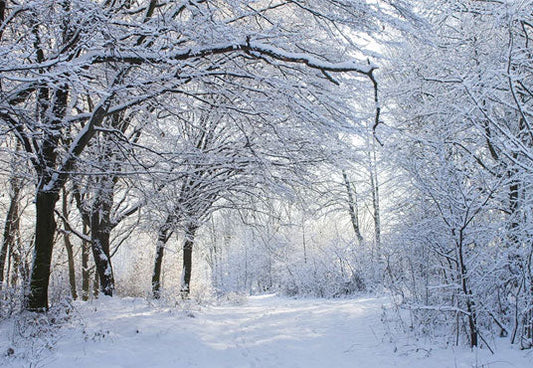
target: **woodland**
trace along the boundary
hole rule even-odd
[[[520,350],[533,348],[533,0],[0,0],[0,214],[2,230],[0,256],[0,320],[26,313],[45,315],[76,300],[87,302],[104,297],[139,297],[171,304],[190,299],[274,293],[291,297],[344,298],[365,293],[388,295],[407,331],[451,345],[492,348],[493,338],[501,337]]]

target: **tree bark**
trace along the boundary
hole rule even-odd
[[[381,238],[381,228],[380,209],[379,186],[378,178],[377,173],[377,163],[375,147],[373,147],[372,157],[370,157],[371,161],[370,174],[370,181],[372,193],[373,214],[375,235],[375,241],[376,251],[378,259],[380,258]]]
[[[348,199],[348,209],[353,229],[356,236],[358,240],[359,245],[361,245],[363,241],[363,238],[360,231],[359,221],[358,216],[357,199],[353,195],[351,185],[345,170],[342,170],[342,173],[347,193]]]
[[[466,308],[468,315],[470,346],[473,347],[478,347],[477,317],[476,314],[475,303],[472,297],[472,292],[468,285],[468,275],[466,265],[464,259],[464,252],[463,230],[459,230],[459,234],[456,245],[457,257],[460,280],[463,293],[466,300]]]
[[[89,241],[82,241],[82,253],[81,257],[82,273],[82,300],[85,301],[89,300],[90,292],[90,280],[89,259],[89,255],[91,247]],[[83,234],[88,235],[87,225],[83,224]]]
[[[91,231],[92,249],[98,275],[100,282],[100,289],[104,295],[112,296],[115,288],[113,270],[110,257],[110,232],[103,227],[97,221],[91,225]],[[96,217],[99,215],[97,211],[92,217]]]
[[[27,306],[30,311],[46,311],[48,308],[48,288],[51,269],[51,263],[53,247],[53,242],[56,229],[56,224],[54,216],[54,210],[59,197],[57,192],[39,190],[36,195],[36,215],[34,260],[31,274],[30,289]]]
[[[160,296],[161,282],[161,272],[165,246],[173,232],[170,228],[174,222],[174,216],[169,215],[165,223],[159,228],[155,259],[154,269],[152,277],[152,294],[155,299],[159,299],[161,295]]]
[[[94,298],[98,298],[99,294],[100,286],[100,282],[99,275],[97,271],[94,272],[93,289],[93,294]]]
[[[63,235],[64,244],[67,252],[68,267],[69,275],[69,281],[72,299],[77,300],[77,294],[76,281],[74,260],[73,249],[69,234],[66,231]],[[68,222],[68,208],[67,193],[64,187],[63,189],[62,202],[62,210],[64,219]]]
[[[183,259],[182,280],[181,291],[183,296],[188,296],[190,292],[190,284],[192,269],[192,252],[194,243],[195,235],[198,226],[194,224],[187,224],[185,231],[185,239],[183,247]]]
[[[4,272],[6,260],[9,254],[11,254],[17,242],[17,234],[19,230],[20,221],[19,218],[19,209],[20,193],[21,189],[19,184],[15,179],[11,179],[11,194],[10,203],[6,217],[4,229],[2,247],[0,251],[0,289],[1,291],[4,279]],[[8,279],[9,275],[5,278]]]
[[[30,280],[30,293],[28,298],[27,309],[33,311],[48,311],[48,290],[51,268],[51,263],[55,234],[57,226],[55,219],[55,207],[58,200],[60,190],[65,184],[69,174],[62,173],[58,175],[53,172],[57,164],[58,148],[60,136],[60,131],[59,127],[66,112],[68,97],[68,87],[63,85],[52,93],[47,87],[40,87],[37,98],[37,110],[41,121],[45,127],[39,154],[39,159],[35,164],[38,180],[35,202],[36,210],[36,216],[34,250],[34,254]],[[39,45],[39,38],[38,29],[34,28],[36,39],[36,55],[39,62],[44,61],[44,54]],[[48,116],[51,110],[53,116]]]
[[[109,296],[113,295],[115,287],[113,269],[111,261],[110,246],[111,231],[114,227],[111,220],[111,212],[113,204],[113,198],[114,178],[106,178],[97,182],[98,188],[94,194],[94,197],[90,209],[82,203],[87,200],[81,197],[79,187],[75,189],[74,196],[85,226],[87,226],[90,231],[91,242],[90,243],[96,269],[95,273],[98,275],[100,289],[103,294]]]

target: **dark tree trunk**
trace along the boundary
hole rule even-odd
[[[4,17],[6,5],[6,0],[0,0],[0,22],[2,22],[4,21]],[[0,34],[1,36],[1,32]]]
[[[478,347],[478,341],[477,320],[475,303],[472,297],[472,292],[468,285],[468,274],[466,266],[464,259],[464,247],[463,230],[460,230],[458,239],[456,244],[458,257],[457,261],[458,261],[459,274],[463,293],[466,300],[466,308],[468,315],[470,346],[473,347]]]
[[[31,272],[30,291],[28,299],[28,309],[34,311],[44,311],[48,309],[48,288],[51,269],[51,263],[53,247],[53,242],[56,229],[56,224],[54,216],[54,210],[59,197],[57,192],[47,192],[39,190],[36,195],[36,219],[33,268]]]
[[[55,221],[55,206],[59,198],[59,193],[69,176],[63,173],[56,175],[52,172],[56,169],[59,140],[61,135],[59,127],[66,112],[68,97],[68,86],[62,86],[51,95],[49,89],[45,87],[39,89],[37,100],[38,113],[41,121],[45,127],[39,154],[39,159],[35,164],[35,168],[38,174],[38,183],[35,200],[36,212],[35,238],[34,245],[34,254],[30,280],[30,289],[27,306],[28,310],[35,311],[46,311],[48,307],[48,288],[50,276],[54,237],[57,225]],[[41,63],[44,59],[44,54],[38,45],[36,49],[37,60]],[[39,39],[38,28],[34,29],[37,40]],[[53,116],[48,116],[51,110]],[[50,110],[51,101],[53,104]]]
[[[478,345],[478,340],[477,323],[477,319],[475,310],[475,306],[471,299],[471,292],[467,297],[467,311],[469,314],[468,318],[469,322],[470,336],[470,346],[473,347],[477,347]]]
[[[168,240],[172,234],[172,232],[170,229],[173,223],[173,216],[169,215],[165,223],[159,228],[154,267],[152,278],[152,294],[155,299],[159,299],[161,295],[160,296],[161,282],[161,273],[162,265],[164,254],[164,249]]]
[[[349,180],[345,170],[343,170],[342,173],[347,193],[348,199],[348,209],[353,229],[356,236],[360,246],[363,241],[363,238],[360,231],[359,221],[358,216],[357,197],[354,197],[354,194],[352,190],[351,184]]]
[[[94,204],[90,211],[84,209],[78,192],[76,195],[78,206],[84,222],[84,233],[89,229],[91,238],[90,247],[92,251],[96,269],[95,274],[97,274],[101,290],[105,295],[112,296],[115,288],[113,270],[111,261],[110,246],[110,238],[113,227],[110,220],[110,212],[112,205],[112,201],[108,203],[103,200],[97,200]],[[82,252],[83,286],[84,300],[88,300],[89,279],[88,256],[88,242],[84,242]],[[101,195],[97,193],[96,196]]]
[[[11,187],[11,194],[10,203],[6,217],[4,229],[2,247],[0,251],[0,291],[4,280],[4,272],[7,256],[12,253],[17,242],[17,235],[19,231],[20,220],[19,219],[19,209],[20,193],[21,189],[19,184],[14,180],[12,180]],[[6,278],[10,278],[8,274]]]
[[[114,227],[111,222],[111,211],[113,204],[113,191],[114,183],[112,179],[106,178],[97,182],[99,187],[94,196],[90,209],[83,205],[84,200],[80,194],[79,188],[75,189],[74,196],[85,226],[90,230],[90,235],[91,239],[90,244],[92,251],[99,282],[100,290],[104,295],[112,296],[115,288],[113,270],[111,261],[110,246],[111,231]]]
[[[82,268],[82,300],[85,301],[89,300],[90,290],[90,276],[89,263],[90,243],[87,241],[83,241],[82,244],[81,264]],[[86,224],[83,225],[84,230],[83,232],[85,236],[88,234],[88,230]]]
[[[103,294],[108,296],[112,296],[114,291],[114,278],[110,255],[110,231],[98,223],[94,223],[91,227],[92,250],[100,283],[100,289]],[[96,217],[99,215],[97,211],[92,217]]]
[[[77,294],[76,281],[74,260],[73,249],[69,234],[66,231],[63,235],[64,243],[67,253],[68,266],[69,276],[69,281],[72,299],[77,300]],[[63,187],[62,204],[62,211],[64,219],[68,222],[68,207],[67,194],[65,189]]]
[[[507,174],[510,180],[509,191],[509,209],[510,213],[509,236],[509,245],[511,249],[515,249],[519,248],[520,240],[518,235],[520,224],[519,212],[521,203],[520,202],[520,183],[519,174],[516,168],[510,168]],[[518,161],[518,155],[514,154],[513,156],[513,160]]]
[[[94,298],[98,298],[99,294],[100,286],[99,274],[95,270],[94,274],[93,287],[93,294]]]
[[[197,230],[198,226],[193,224],[186,225],[185,234],[185,239],[183,247],[183,261],[182,280],[181,291],[184,296],[188,296],[190,292],[190,285],[192,266],[192,253],[196,230]]]
[[[75,301],[78,297],[77,292],[76,281],[75,268],[73,251],[73,247],[68,234],[64,234],[64,243],[67,253],[68,267],[69,279],[69,283],[72,297]]]

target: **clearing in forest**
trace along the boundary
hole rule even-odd
[[[28,367],[81,368],[90,367],[113,368],[157,367],[180,368],[198,367],[205,368],[237,368],[241,367],[276,368],[342,368],[346,367],[359,368],[388,367],[400,368],[483,367],[517,367],[524,368],[533,366],[533,353],[509,347],[507,341],[495,342],[497,350],[494,356],[485,349],[471,351],[465,348],[432,349],[424,347],[422,342],[407,338],[391,337],[385,332],[387,328],[381,321],[384,298],[366,298],[331,300],[309,299],[293,299],[269,295],[248,298],[239,303],[201,307],[191,303],[188,308],[165,308],[153,305],[143,299],[123,298],[103,298],[94,302],[75,303],[71,318],[60,327],[42,331],[39,336],[31,337],[32,329],[21,328],[21,317],[4,321],[0,324],[1,367]]]

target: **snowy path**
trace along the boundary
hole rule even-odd
[[[492,356],[485,351],[471,352],[465,349],[422,352],[403,346],[395,353],[393,344],[383,342],[383,328],[380,320],[382,299],[368,298],[352,300],[295,300],[271,296],[251,297],[244,305],[232,306],[207,307],[197,311],[187,312],[151,307],[139,299],[110,299],[78,305],[84,328],[61,328],[52,350],[41,351],[33,361],[33,367],[92,367],[115,368],[155,367],[182,368],[196,367],[207,368],[297,368],[392,367],[396,368],[457,367],[533,367],[533,354],[526,352],[506,350]],[[0,367],[4,358],[7,367],[29,367],[28,359],[17,358],[17,350],[13,357],[0,357]],[[1,325],[0,333],[6,332],[7,326]],[[9,343],[0,336],[0,344]],[[410,354],[401,353],[410,350]]]

